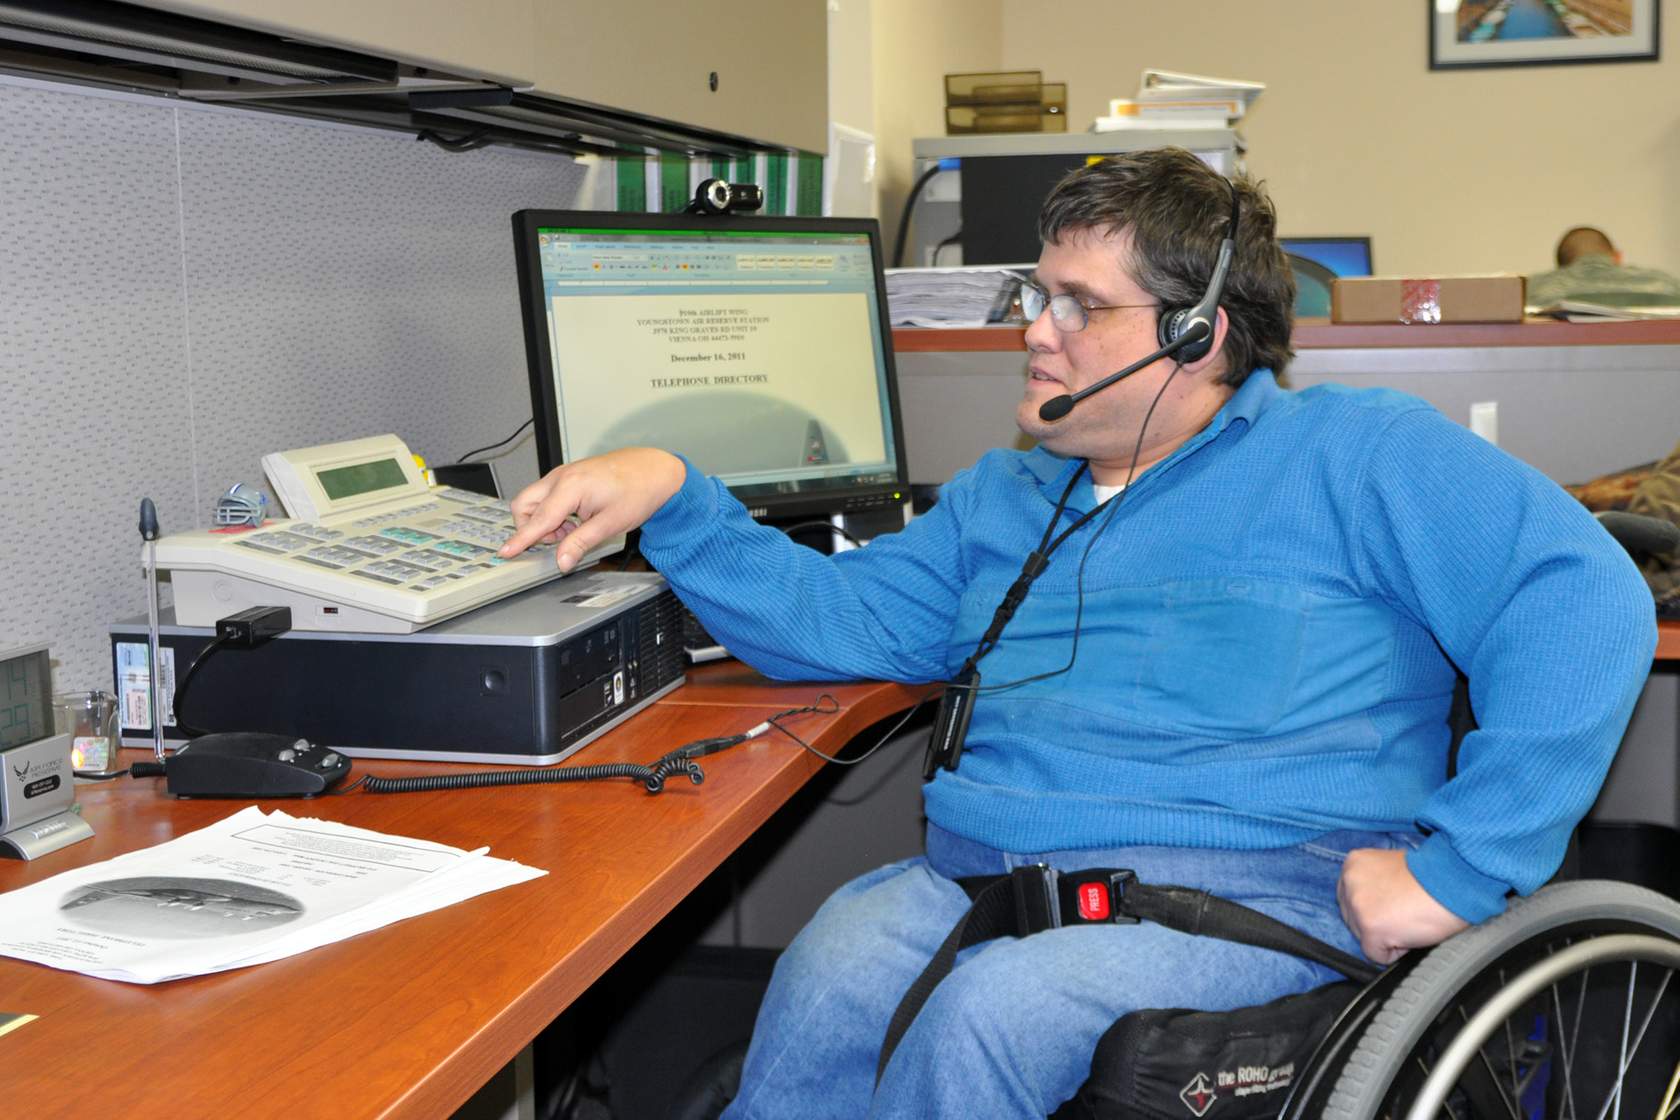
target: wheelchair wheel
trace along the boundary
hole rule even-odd
[[[1528,1118],[1680,1117],[1680,981],[1680,902],[1624,883],[1585,881],[1549,886],[1488,923],[1450,939],[1423,958],[1374,1015],[1344,1064],[1322,1114],[1328,1120],[1433,1120],[1522,1120]]]

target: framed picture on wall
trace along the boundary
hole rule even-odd
[[[1659,49],[1659,0],[1428,0],[1431,69],[1543,65],[1570,63],[1657,60]]]

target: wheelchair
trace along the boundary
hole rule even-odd
[[[1364,987],[1332,1023],[1305,1066],[1271,1079],[1288,1081],[1278,1120],[1624,1120],[1680,1120],[1680,953],[1680,901],[1623,881],[1560,877],[1483,925],[1473,927],[1426,952],[1409,953]],[[1054,1114],[1054,1120],[1122,1120],[1122,1114],[1104,1102],[1115,1089],[1102,1081],[1103,1044],[1099,1044],[1092,1078]],[[1476,724],[1462,676],[1449,711],[1449,774],[1455,769],[1458,744]],[[1182,1120],[1220,1120],[1218,1084],[1211,1103],[1187,1098]],[[1564,867],[1571,870],[1579,854],[1574,842]]]
[[[1275,1115],[1281,1120],[1614,1120],[1680,1118],[1680,935],[1680,902],[1653,890],[1614,880],[1561,878],[1511,905],[1500,915],[1429,950],[1408,954],[1364,987],[1332,1023],[1303,1068],[1285,1072],[1287,1094]],[[1123,1120],[1104,1100],[1114,1091],[1101,1078],[1102,1047],[1100,1043],[1092,1077],[1053,1120]],[[1459,742],[1475,725],[1466,681],[1460,678],[1449,714],[1451,773]],[[1183,1120],[1220,1120],[1217,1094],[1211,1103],[1187,1099]],[[1577,859],[1573,842],[1566,869]]]
[[[1549,885],[1488,922],[1391,968],[1363,991],[1331,1028],[1278,1114],[1286,1120],[1324,1120],[1537,1118],[1680,1117],[1680,983],[1680,902],[1620,881],[1587,880]]]

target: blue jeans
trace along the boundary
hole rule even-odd
[[[1082,926],[981,943],[959,954],[956,968],[935,990],[896,1050],[877,1088],[874,1072],[888,1022],[904,993],[970,904],[956,877],[1001,873],[1025,863],[1043,862],[1064,870],[1103,867],[1133,868],[1142,882],[1199,888],[1251,906],[1355,955],[1363,956],[1339,915],[1335,888],[1344,855],[1354,849],[1415,847],[1418,836],[1343,831],[1287,848],[1245,851],[1142,847],[1026,854],[1000,853],[929,825],[925,856],[882,867],[838,889],[781,956],[758,1016],[738,1095],[724,1115],[727,1120],[814,1118],[1044,1117],[1073,1095],[1089,1074],[1095,1043],[1118,1018],[1133,1010],[1163,1006],[1219,1010],[1259,1004],[1341,978],[1310,961],[1213,938],[1187,935],[1153,924]]]

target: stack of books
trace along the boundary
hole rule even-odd
[[[1111,99],[1108,115],[1096,118],[1091,127],[1092,132],[1146,129],[1227,129],[1242,118],[1265,87],[1264,83],[1209,77],[1147,68],[1141,76],[1138,90],[1132,99]]]

